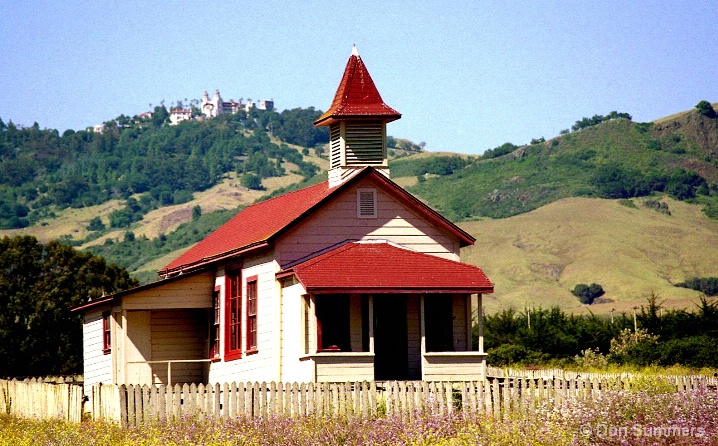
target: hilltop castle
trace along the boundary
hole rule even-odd
[[[274,110],[274,100],[262,100],[254,102],[249,98],[245,104],[241,99],[238,101],[230,100],[225,102],[221,97],[218,89],[216,89],[213,98],[210,99],[207,90],[204,91],[200,108],[203,117],[212,118],[224,113],[229,113],[234,114],[242,110],[249,112],[253,108],[261,110]],[[180,122],[194,119],[190,109],[176,108],[170,110],[170,120],[172,125],[176,125]]]

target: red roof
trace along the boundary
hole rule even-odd
[[[298,264],[279,273],[284,276],[294,273],[307,292],[316,293],[394,293],[419,292],[442,293],[493,293],[493,285],[481,269],[475,266],[414,251],[385,242],[351,242]]]
[[[370,179],[378,187],[430,222],[459,238],[460,246],[467,246],[473,244],[475,239],[389,179],[371,167],[366,167],[336,187],[329,189],[327,181],[273,198],[248,207],[227,222],[158,272],[164,274],[178,272],[184,269],[189,269],[251,250],[268,246],[271,241],[300,221],[332,197],[364,178]]]
[[[329,125],[338,119],[355,118],[378,118],[387,122],[393,121],[400,118],[401,114],[384,103],[367,69],[355,48],[354,48],[345,69],[343,76],[332,103],[328,110],[313,123],[318,126]]]
[[[209,261],[224,254],[230,254],[261,245],[276,233],[304,214],[310,208],[332,193],[334,189],[328,188],[327,181],[316,185],[282,195],[245,208],[227,222],[162,269],[160,275],[184,267],[189,267]]]

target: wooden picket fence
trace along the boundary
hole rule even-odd
[[[85,417],[133,426],[191,418],[202,420],[233,419],[244,417],[301,416],[362,418],[366,419],[384,415],[412,418],[424,413],[473,415],[482,411],[499,417],[518,411],[530,416],[537,407],[559,407],[572,398],[591,399],[608,389],[641,390],[658,383],[665,388],[684,390],[703,388],[718,390],[718,378],[703,376],[630,376],[591,374],[568,378],[552,376],[517,376],[490,377],[485,380],[462,382],[433,382],[411,381],[329,383],[230,383],[207,385],[188,384],[171,386],[107,385],[96,384],[90,387],[91,393],[85,399],[82,386],[77,384],[51,384],[38,380],[12,381],[0,380],[0,413],[29,418],[50,418],[79,422]]]
[[[59,383],[45,382],[41,379],[28,379],[21,381],[15,380],[0,380],[0,413],[27,418],[52,419],[59,419],[74,422],[80,422],[83,414],[84,393],[82,385],[71,383]]]
[[[93,417],[116,421],[126,426],[131,426],[196,417],[201,420],[248,417],[295,416],[345,417],[371,418],[384,415],[412,418],[424,413],[473,415],[479,412],[491,413],[498,417],[518,411],[530,416],[537,407],[559,407],[571,398],[590,399],[608,389],[628,390],[633,389],[645,390],[652,382],[639,377],[630,378],[593,376],[579,379],[509,377],[456,383],[409,381],[329,383],[230,383],[209,385],[141,386],[93,386]],[[716,379],[703,376],[661,378],[662,385],[681,390],[704,388],[716,388]]]

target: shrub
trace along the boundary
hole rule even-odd
[[[699,291],[703,293],[708,296],[713,296],[718,295],[718,277],[701,277],[703,278],[694,277],[683,282],[675,284],[676,287],[680,287],[687,288]]]
[[[487,352],[487,362],[493,366],[505,366],[524,361],[529,355],[529,350],[525,347],[521,345],[511,344],[504,344]]]
[[[605,293],[601,285],[593,283],[589,285],[583,284],[578,284],[572,289],[571,293],[577,297],[582,304],[592,304],[595,299],[596,298],[601,296]]]
[[[92,218],[86,228],[89,231],[100,231],[105,229],[105,226],[99,216],[95,216],[97,217]]]
[[[667,203],[662,202],[655,200],[649,199],[642,203],[644,207],[650,208],[656,210],[656,211],[667,215],[671,215],[669,208]]]
[[[629,208],[636,209],[638,208],[634,202],[632,200],[628,199],[621,199],[620,201],[619,199],[619,204],[621,204],[621,205]]]
[[[262,178],[258,175],[251,173],[246,173],[241,176],[240,183],[243,186],[253,190],[262,190],[266,189],[262,186]]]
[[[674,339],[664,342],[658,344],[658,364],[664,366],[669,366],[679,364],[697,368],[704,367],[709,367],[713,368],[718,367],[718,356],[715,355],[715,338],[707,336],[694,336],[682,339]]]
[[[713,110],[712,106],[709,102],[705,100],[701,100],[695,107],[701,115],[708,117],[715,117],[716,115],[715,111]]]
[[[655,363],[657,358],[656,351],[658,336],[650,334],[647,330],[639,328],[633,332],[630,328],[625,328],[610,342],[609,359],[611,362],[628,363],[639,365],[649,365]]]
[[[608,364],[608,359],[605,355],[601,354],[598,348],[594,350],[589,348],[582,351],[580,355],[576,355],[574,359],[577,364],[582,367],[589,368],[594,368],[603,369],[607,368]]]

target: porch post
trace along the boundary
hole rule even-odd
[[[374,329],[373,306],[373,295],[369,293],[368,298],[368,326],[369,348],[369,352],[374,354]]]
[[[316,313],[316,302],[314,294],[309,294],[309,330],[310,332],[308,338],[308,353],[313,355],[317,354],[318,346],[317,320]],[[316,358],[313,361],[312,374],[312,382],[317,383],[317,369]]]
[[[420,339],[421,337],[420,345],[422,357],[425,352],[426,354],[426,347],[425,314],[425,297],[423,293],[419,295],[419,302],[420,324]]]
[[[479,353],[484,353],[483,338],[483,314],[482,295],[480,292],[477,296],[478,304],[477,310],[478,324],[478,349]]]
[[[123,309],[121,314],[122,322],[121,354],[119,359],[120,361],[120,375],[117,382],[119,384],[127,384],[127,357],[126,353],[128,342],[128,329],[127,324],[128,320],[127,315],[127,310]]]
[[[472,303],[473,303],[473,294],[466,294],[465,297],[464,308],[465,306],[465,325],[466,333],[465,338],[466,346],[465,351],[472,351],[473,349],[472,337],[473,313]]]
[[[423,382],[426,378],[426,362],[425,358],[426,348],[425,311],[425,296],[423,293],[419,295],[420,330],[420,356],[421,378]]]

